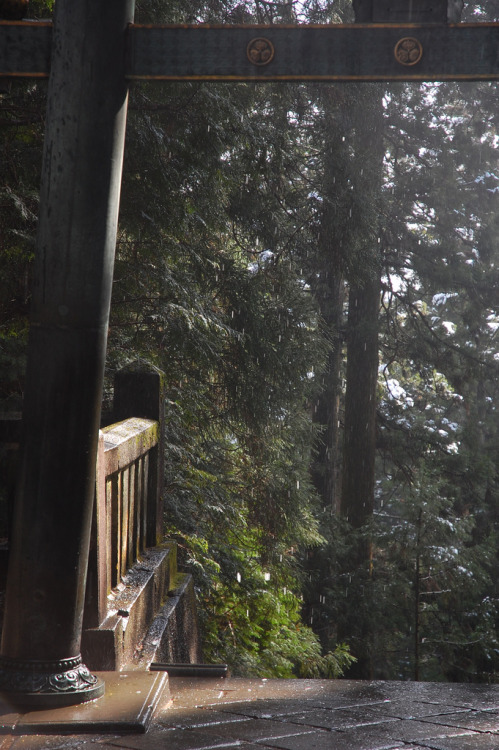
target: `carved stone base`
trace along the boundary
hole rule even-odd
[[[101,679],[91,673],[82,662],[82,657],[78,657],[53,661],[23,660],[0,657],[0,692],[4,698],[14,705],[42,707],[58,707],[74,705],[93,700],[102,696],[105,690],[105,684]]]

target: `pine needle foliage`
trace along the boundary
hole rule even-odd
[[[322,542],[315,513],[316,496],[308,474],[314,430],[309,407],[318,389],[317,377],[327,352],[315,303],[304,281],[294,249],[308,239],[299,237],[292,209],[296,185],[284,175],[291,174],[295,148],[291,145],[290,90],[268,87],[189,84],[135,85],[131,96],[126,159],[108,355],[108,375],[138,355],[164,370],[167,382],[165,532],[179,542],[181,563],[194,573],[203,626],[205,659],[229,662],[234,673],[273,676],[338,675],[350,661],[345,647],[332,648],[325,656],[316,635],[301,620],[302,557],[306,548]],[[192,20],[193,5],[183,20]]]

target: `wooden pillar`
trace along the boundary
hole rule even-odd
[[[35,705],[61,705],[79,703],[100,696],[105,686],[81,663],[80,644],[91,519],[95,485],[95,467],[120,189],[128,91],[124,75],[127,26],[133,19],[134,0],[57,0],[55,13],[34,282],[24,408],[21,469],[16,498],[0,662],[0,690],[14,702]]]

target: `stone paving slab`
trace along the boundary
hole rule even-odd
[[[369,714],[374,714],[379,716],[412,719],[418,718],[420,719],[438,717],[445,717],[447,715],[456,715],[461,713],[465,714],[471,712],[472,708],[456,708],[456,706],[442,704],[405,700],[394,700],[385,702],[378,704],[369,704],[363,707],[364,711]]]
[[[355,707],[357,708],[337,709],[320,709],[312,711],[306,711],[299,714],[292,714],[285,717],[286,721],[294,724],[333,730],[333,729],[342,730],[357,727],[375,725],[398,720],[397,718],[384,715],[377,715],[364,707]]]
[[[434,684],[428,683],[366,682],[342,680],[264,680],[193,678],[170,678],[170,693],[164,695],[151,728],[146,734],[115,732],[103,733],[99,727],[89,734],[58,735],[46,733],[51,729],[45,724],[44,735],[19,736],[7,733],[0,737],[0,750],[184,750],[367,750],[499,750],[499,686]]]
[[[499,734],[499,713],[495,711],[478,711],[474,710],[465,713],[451,714],[444,716],[434,717],[430,720],[435,724],[440,724],[443,726],[451,726],[465,728],[482,732],[494,732]]]
[[[117,750],[117,748],[103,741],[102,735],[91,736],[93,735],[66,735],[62,736],[32,735],[25,735],[21,737],[2,738],[0,742],[0,748],[3,750],[18,750]]]
[[[205,734],[220,737],[227,737],[255,742],[263,742],[271,739],[284,737],[292,735],[302,735],[311,731],[309,726],[302,726],[288,722],[283,722],[270,719],[249,719],[243,722],[213,725],[205,728]]]
[[[301,714],[305,710],[319,710],[354,709],[359,708],[372,710],[376,708],[382,711],[384,707],[392,705],[388,699],[380,701],[369,702],[368,700],[354,700],[337,696],[322,699],[311,696],[297,700],[282,699],[266,700],[258,700],[251,702],[224,703],[222,707],[224,712],[240,716],[251,716],[257,718],[284,717]],[[449,712],[456,712],[456,707],[452,706]]]
[[[499,709],[499,685],[470,684],[395,682],[377,682],[367,683],[369,689],[375,694],[391,700],[401,700],[405,698],[411,700],[441,704],[444,702],[457,707],[470,708],[476,707],[481,710],[488,709]]]
[[[238,714],[225,711],[220,711],[208,709],[201,707],[200,708],[184,709],[176,710],[171,708],[161,714],[161,725],[166,727],[191,729],[208,727],[212,725],[217,725],[223,723],[239,723],[247,720],[248,715],[242,713]],[[264,718],[271,718],[270,714]]]
[[[241,747],[241,740],[237,738],[217,737],[195,730],[169,729],[153,729],[146,735],[123,738],[113,741],[116,746],[123,749],[138,750],[148,750],[159,748],[182,750],[227,750],[228,748]],[[261,750],[261,746],[244,743],[246,750],[251,747],[257,750]]]
[[[284,750],[398,750],[402,748],[406,750],[408,746],[420,748],[429,746],[413,742],[408,738],[406,742],[400,738],[392,737],[389,732],[356,730],[341,732],[335,730],[331,732],[312,733],[304,742],[305,736],[284,738],[273,741],[272,747]]]
[[[298,737],[294,737],[279,739],[273,742],[272,748],[279,748],[282,750],[395,750],[400,747],[401,742],[385,738],[381,739],[379,737],[368,735],[359,736],[353,733],[342,733],[335,731],[317,731],[307,736],[303,735]]]
[[[456,737],[433,741],[424,747],[430,750],[499,750],[499,743],[496,738],[488,734],[474,734],[467,736],[465,735]]]
[[[457,727],[447,727],[415,720],[398,720],[395,724],[385,725],[380,724],[375,727],[368,727],[369,733],[380,738],[388,738],[403,742],[424,744],[424,741],[446,737],[467,735],[469,730]],[[364,731],[364,727],[355,728],[354,732],[360,736]]]

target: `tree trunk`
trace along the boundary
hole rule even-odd
[[[338,217],[338,208],[344,201],[349,189],[349,177],[350,161],[346,151],[342,133],[336,121],[338,107],[342,107],[334,92],[329,90],[323,93],[325,125],[325,150],[322,187],[323,208],[318,239],[319,273],[314,286],[314,293],[318,303],[326,335],[332,341],[324,376],[324,387],[317,401],[313,416],[315,424],[320,425],[322,430],[317,440],[315,460],[312,469],[312,479],[326,509],[335,514],[339,509],[341,461],[339,448],[340,422],[341,372],[343,359],[344,319],[344,307],[346,292],[344,273],[342,227]]]
[[[347,334],[347,357],[345,411],[345,423],[341,512],[355,529],[359,529],[371,518],[374,506],[376,404],[376,393],[378,366],[378,331],[380,284],[380,279],[368,279],[362,287],[354,286],[350,289]]]
[[[317,401],[313,416],[314,422],[321,426],[322,431],[317,439],[315,460],[312,469],[312,480],[323,502],[324,509],[336,514],[339,509],[340,483],[340,453],[339,448],[340,418],[341,369],[343,357],[343,307],[345,296],[345,286],[343,276],[330,271],[328,277],[325,281],[325,294],[317,296],[326,328],[333,340],[324,375],[324,387]]]
[[[361,585],[356,595],[363,601],[353,602],[344,624],[343,638],[353,638],[358,645],[353,651],[358,660],[349,674],[354,677],[368,679],[372,678],[373,606],[371,599],[372,545],[368,523],[372,518],[374,503],[376,439],[376,399],[378,368],[378,334],[381,280],[381,269],[377,231],[383,167],[383,153],[381,92],[378,87],[363,87],[356,113],[354,147],[357,166],[360,173],[357,180],[362,195],[355,200],[355,224],[350,231],[354,233],[353,256],[349,263],[351,280],[348,305],[346,385],[344,423],[344,434],[340,512],[348,521],[352,530],[350,569]]]

